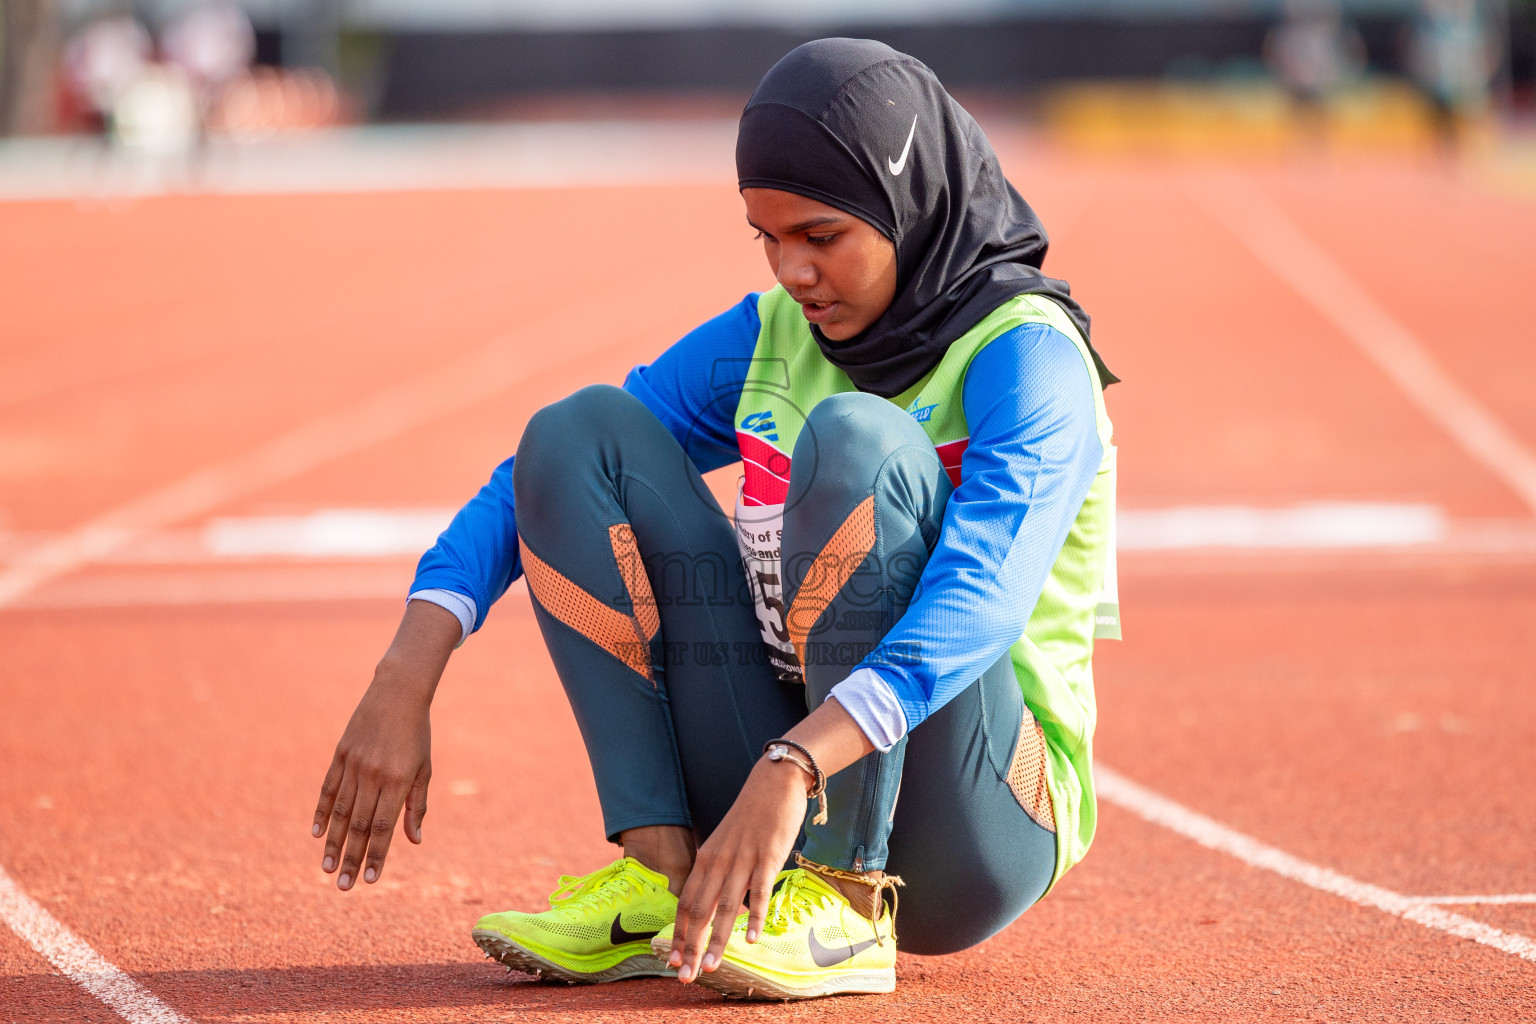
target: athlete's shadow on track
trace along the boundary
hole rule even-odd
[[[630,1013],[719,1005],[722,997],[708,990],[661,979],[639,979],[614,985],[573,986],[560,982],[543,982],[489,963],[445,964],[435,963],[382,966],[352,966],[138,972],[133,977],[175,1009],[196,1021],[220,1021],[220,1009],[242,1018],[251,1014],[315,1011],[368,1011],[476,1007],[488,1012],[503,1007],[511,1020],[542,1012],[563,1016]],[[39,979],[13,975],[0,977],[0,991],[24,992]],[[497,1019],[483,1012],[473,1016],[476,1021]]]

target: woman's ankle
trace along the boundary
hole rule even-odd
[[[691,829],[681,826],[640,826],[620,833],[619,840],[626,856],[634,859],[646,867],[667,877],[669,890],[675,895],[679,895],[691,871],[696,853],[695,840]]]

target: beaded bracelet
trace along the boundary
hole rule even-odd
[[[813,778],[813,784],[807,796],[816,799],[818,803],[817,812],[812,819],[812,824],[820,825],[827,823],[826,777],[816,762],[814,757],[804,745],[792,740],[781,738],[768,741],[762,751],[771,761],[790,761],[810,773]],[[804,757],[796,756],[795,751]]]

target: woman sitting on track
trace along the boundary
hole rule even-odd
[[[563,878],[544,912],[490,914],[475,925],[474,940],[504,964],[582,983],[669,974],[734,995],[789,998],[893,989],[897,931],[883,891],[904,879],[900,948],[927,955],[966,949],[1012,922],[1087,850],[1096,818],[1089,759],[1095,714],[1090,663],[1096,624],[1118,623],[1099,597],[1111,567],[1114,461],[1101,385],[1114,380],[1086,342],[1088,320],[1063,283],[1040,274],[1047,238],[974,122],[921,63],[876,42],[829,38],[798,47],[769,71],[742,113],[737,150],[739,188],[779,285],[705,323],[617,387],[591,386],[536,413],[509,459],[422,559],[401,627],[339,743],[315,814],[315,835],[329,825],[323,863],[344,888],[377,878],[403,804],[406,835],[419,843],[429,770],[429,702],[450,653],[518,574],[526,574],[539,625],[583,733],[609,836],[626,856],[588,876]],[[699,475],[740,459],[745,469],[733,528]]]

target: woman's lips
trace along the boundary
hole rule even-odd
[[[802,312],[807,321],[818,324],[827,322],[831,319],[840,303],[833,301],[826,303],[802,303]]]

